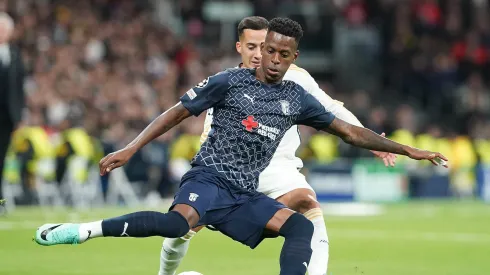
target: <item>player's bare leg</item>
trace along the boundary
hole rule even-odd
[[[189,248],[190,241],[192,237],[205,226],[200,226],[190,230],[185,236],[178,238],[165,238],[163,242],[161,251],[159,275],[174,275],[180,264],[182,260],[185,256]]]
[[[311,247],[313,251],[308,269],[308,275],[323,275],[327,273],[328,260],[329,256],[329,245],[327,232],[323,215],[319,202],[316,199],[316,194],[312,190],[304,188],[300,188],[291,191],[278,198],[277,200],[292,209],[302,214],[313,223],[314,229],[314,233],[312,238]]]
[[[284,208],[278,211],[269,221],[266,226],[266,230],[276,233],[284,237],[285,241],[282,248],[280,258],[280,275],[302,275],[306,274],[310,260],[312,251],[311,246],[311,237],[312,239],[314,229],[312,223],[302,215],[292,211],[292,210]]]
[[[36,231],[35,240],[38,244],[46,246],[64,244],[75,244],[82,243],[90,239],[98,237],[134,237],[139,238],[155,236],[178,238],[183,236],[188,232],[190,228],[195,226],[199,220],[199,215],[193,207],[183,204],[177,204],[172,211],[165,213],[150,211],[141,211],[99,221],[77,224],[68,223],[54,224],[46,224],[42,226]]]

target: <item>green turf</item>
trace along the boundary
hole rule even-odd
[[[412,202],[400,204],[386,205],[386,212],[380,216],[370,217],[326,217],[330,240],[331,254],[328,275],[349,275],[353,274],[378,275],[471,275],[490,274],[490,205],[473,202]],[[81,245],[71,246],[42,247],[31,241],[36,228],[44,222],[73,221],[85,221],[126,213],[129,209],[107,209],[75,214],[64,211],[42,211],[38,208],[19,209],[5,217],[0,217],[0,274],[19,275],[103,274],[126,275],[157,275],[162,238],[132,239],[96,239]],[[205,230],[192,240],[190,252],[183,262],[180,271],[193,270],[209,275],[219,274],[228,275],[245,275],[278,274],[279,269],[278,262],[282,239],[266,240],[257,250],[251,250],[217,233]]]

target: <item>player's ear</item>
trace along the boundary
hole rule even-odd
[[[262,51],[265,46],[265,42],[261,42],[260,47],[260,48]]]
[[[241,43],[242,42],[238,41],[236,43],[236,49],[239,54],[241,54]]]
[[[293,62],[295,62],[299,55],[299,50],[297,50],[294,54],[294,58]]]

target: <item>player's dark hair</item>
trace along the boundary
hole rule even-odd
[[[249,16],[251,17],[246,17],[242,19],[237,28],[239,38],[242,34],[243,34],[244,30],[248,29],[255,30],[264,30],[268,29],[269,24],[268,20],[262,17],[258,16]]]
[[[288,18],[273,18],[269,23],[269,27],[268,31],[271,32],[275,32],[283,35],[286,36],[295,38],[296,42],[298,44],[303,35],[303,30],[300,24],[297,22]]]

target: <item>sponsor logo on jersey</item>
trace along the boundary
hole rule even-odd
[[[256,122],[254,116],[250,115],[247,118],[247,119],[242,120],[242,125],[245,126],[246,131],[251,132],[260,125],[259,124],[257,121]]]
[[[245,130],[249,132],[253,132],[254,129],[257,129],[258,134],[263,136],[268,137],[273,140],[275,140],[280,131],[276,128],[264,125],[255,120],[254,116],[250,115],[246,118],[247,119],[242,120],[242,125],[245,126]]]
[[[251,101],[252,105],[254,103],[254,99],[250,96],[248,94],[244,94],[244,97]]]

